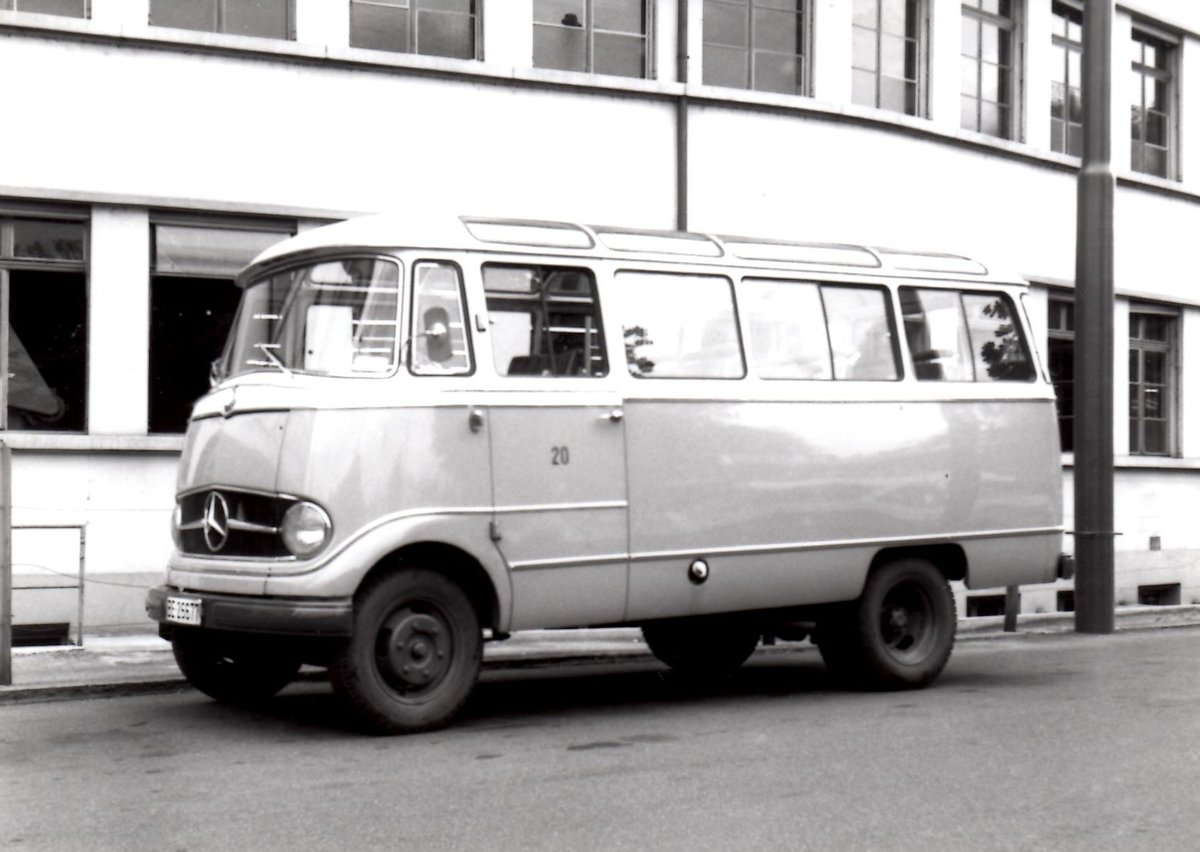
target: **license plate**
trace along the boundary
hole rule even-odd
[[[198,599],[168,596],[166,600],[165,616],[167,621],[190,626],[201,626],[201,619],[202,601]]]

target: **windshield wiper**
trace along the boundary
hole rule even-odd
[[[275,367],[286,375],[291,376],[293,375],[292,371],[276,356],[272,349],[279,345],[263,342],[254,344],[256,349],[260,350],[267,359],[266,363],[259,362],[264,366],[268,364]]]

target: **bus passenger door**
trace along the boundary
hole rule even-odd
[[[501,387],[488,408],[493,477],[493,539],[509,567],[513,597],[512,628],[583,626],[619,621],[625,612],[628,562],[624,411],[620,394],[609,390],[609,362],[604,344],[594,276],[590,269],[534,263],[495,264],[483,265],[489,339],[494,369]]]
[[[580,626],[618,621],[624,616],[627,576],[627,510],[625,480],[623,412],[618,399],[562,404],[547,399],[575,394],[533,393],[527,404],[506,404],[490,407],[488,415],[492,449],[494,502],[493,538],[509,567],[513,593],[513,628]]]

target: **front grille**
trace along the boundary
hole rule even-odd
[[[203,556],[269,558],[291,558],[278,531],[285,512],[296,501],[288,498],[228,489],[209,489],[184,495],[179,498],[180,515],[179,534],[182,553]]]

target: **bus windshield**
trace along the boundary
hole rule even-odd
[[[375,257],[351,257],[292,267],[252,281],[246,288],[218,374],[221,379],[258,371],[348,376],[382,376],[393,372],[399,360],[400,265],[395,260]]]

